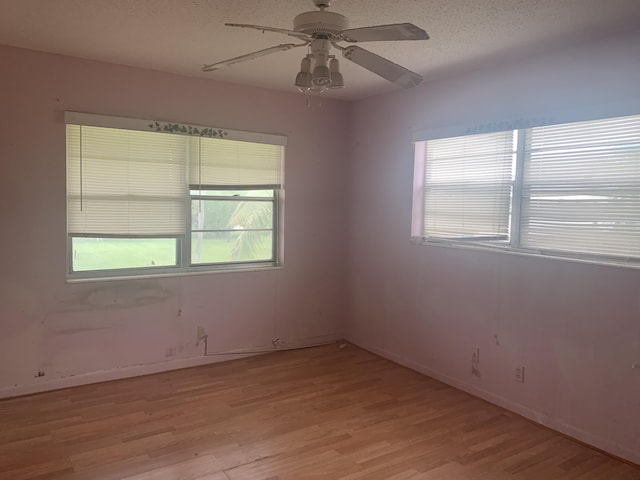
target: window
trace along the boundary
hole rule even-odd
[[[276,255],[274,238],[276,202],[276,190],[191,190],[191,264],[196,265],[235,262],[253,262],[274,261]]]
[[[425,234],[432,237],[477,240],[508,240],[510,203],[512,192],[512,172],[514,149],[514,134],[510,131],[478,135],[439,140],[429,143],[426,149],[424,205],[424,222]]]
[[[413,235],[426,242],[490,246],[525,252],[587,259],[605,262],[640,264],[640,115],[610,119],[536,127],[416,142],[416,166]]]
[[[159,274],[221,269],[278,265],[278,227],[282,186],[282,172],[284,137],[233,131],[213,130],[208,128],[106,117],[68,112],[66,116],[67,130],[67,208],[68,266],[70,278],[95,278],[147,274]]]

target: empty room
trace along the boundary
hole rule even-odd
[[[0,284],[0,480],[193,480],[640,480],[640,2],[636,0],[269,0],[1,0],[0,5],[0,216],[3,231]]]

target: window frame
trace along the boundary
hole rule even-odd
[[[521,242],[523,192],[526,158],[526,145],[533,128],[550,125],[559,125],[600,120],[604,121],[639,115],[636,113],[593,118],[570,119],[560,122],[548,118],[529,121],[521,120],[510,122],[498,122],[499,128],[490,128],[468,129],[462,134],[450,129],[443,130],[435,134],[424,131],[414,133],[414,184],[411,235],[411,240],[414,244],[495,251],[519,255],[559,259],[585,263],[640,268],[640,256],[558,250],[547,248],[535,248],[523,247]],[[425,235],[424,214],[425,191],[426,147],[429,141],[467,135],[490,133],[496,131],[516,131],[516,150],[509,224],[509,239],[505,241],[480,239],[476,237],[465,238],[457,237],[446,238],[442,237],[430,237]],[[488,125],[495,127],[496,123]]]
[[[183,242],[181,237],[147,236],[143,237],[139,237],[108,235],[77,235],[67,234],[67,276],[68,280],[108,279],[113,278],[143,276],[169,274],[179,273],[181,271],[180,262],[180,246]],[[176,239],[176,265],[169,265],[117,268],[111,269],[79,270],[73,270],[73,238],[119,239],[129,239],[133,238],[145,240],[157,238],[158,239]]]
[[[266,266],[278,266],[279,239],[278,230],[279,220],[280,190],[277,185],[259,186],[216,186],[188,185],[189,194],[187,223],[186,230],[188,238],[184,241],[183,256],[183,263],[193,269],[205,269],[228,268],[233,265]],[[197,199],[208,200],[215,200],[240,202],[244,201],[267,202],[272,204],[272,220],[270,229],[247,229],[242,231],[270,231],[272,236],[271,258],[263,260],[204,263],[192,263],[192,236],[194,232],[191,222],[191,211],[192,201]],[[243,190],[271,190],[274,194],[270,197],[260,197],[195,195],[190,192],[194,190],[204,191],[209,190],[219,191],[228,190],[234,191]],[[218,229],[209,231],[233,231],[233,229]]]
[[[66,282],[85,281],[120,280],[131,278],[143,278],[260,270],[282,268],[283,262],[282,216],[284,209],[284,159],[287,136],[258,133],[224,129],[225,138],[238,141],[279,146],[283,148],[280,159],[280,185],[220,185],[210,186],[190,184],[187,174],[182,198],[185,210],[185,224],[182,234],[174,235],[148,235],[86,234],[70,233],[66,227]],[[191,214],[192,190],[208,190],[273,190],[273,197],[255,197],[262,201],[267,201],[272,204],[272,218],[270,231],[272,240],[271,259],[254,261],[253,260],[211,263],[191,263]],[[175,240],[175,265],[150,266],[86,270],[73,270],[73,244],[74,238],[90,238],[149,239],[158,238]],[[65,125],[93,126],[128,130],[149,131],[146,127],[152,127],[152,131],[187,136],[199,136],[191,133],[192,129],[216,131],[216,128],[185,124],[161,123],[149,120],[107,116],[74,112],[65,112]],[[154,130],[159,125],[165,125],[164,131]],[[236,201],[234,196],[225,199]],[[187,156],[187,168],[190,161]],[[239,197],[237,201],[242,201],[243,197]],[[187,128],[189,133],[184,133]]]

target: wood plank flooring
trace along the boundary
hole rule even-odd
[[[0,401],[0,478],[14,480],[32,479],[223,480],[286,480],[315,479],[340,480],[520,480],[525,479],[640,480],[640,468],[616,460],[469,395],[352,346],[331,346],[281,352],[224,363],[93,385]]]

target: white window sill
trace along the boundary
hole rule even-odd
[[[567,253],[566,255],[554,252],[534,251],[521,250],[505,246],[497,245],[491,245],[442,239],[427,239],[423,237],[411,237],[411,244],[458,249],[501,253],[505,254],[546,259],[569,261],[571,262],[603,266],[623,267],[625,268],[640,269],[640,260],[636,259],[631,260],[623,259],[618,260],[610,258],[601,258],[593,256]]]
[[[66,283],[70,284],[75,283],[89,283],[94,282],[119,281],[179,277],[219,274],[254,272],[277,270],[283,270],[285,266],[281,265],[255,266],[226,268],[194,270],[156,273],[145,273],[126,275],[118,275],[99,277],[79,277],[71,276],[66,278]]]

